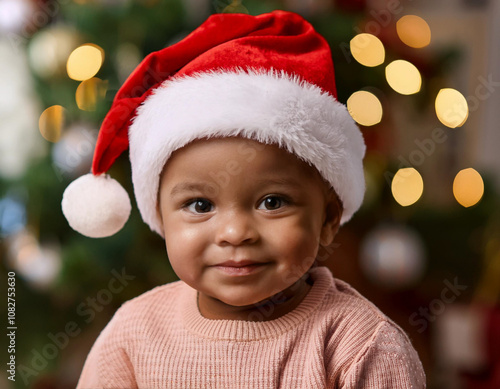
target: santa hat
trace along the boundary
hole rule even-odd
[[[112,235],[121,229],[128,218],[131,207],[127,193],[118,183],[105,174],[122,152],[129,148],[135,197],[143,219],[154,231],[163,236],[163,230],[158,208],[158,191],[161,172],[172,153],[198,138],[240,136],[268,144],[277,144],[315,167],[337,193],[343,205],[342,223],[346,222],[361,205],[365,188],[362,160],[365,152],[363,137],[344,105],[337,101],[333,64],[328,43],[300,15],[284,11],[253,16],[244,14],[215,14],[180,42],[148,55],[129,77],[117,94],[110,110],[103,122],[96,145],[91,174],[81,177],[69,185],[63,196],[62,209],[71,227],[86,236],[101,237]]]

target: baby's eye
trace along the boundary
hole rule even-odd
[[[197,213],[206,213],[211,211],[212,209],[212,205],[210,201],[205,199],[195,199],[185,204],[185,206],[190,212]]]
[[[271,210],[275,210],[280,208],[288,202],[283,197],[277,196],[268,196],[261,202],[258,208],[259,209]]]

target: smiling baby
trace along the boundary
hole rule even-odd
[[[135,196],[141,215],[150,228],[164,238],[169,261],[180,280],[157,287],[123,304],[97,339],[88,356],[78,384],[79,389],[112,388],[240,389],[345,388],[425,388],[425,376],[418,356],[403,330],[348,284],[333,277],[328,269],[317,262],[318,249],[332,243],[340,225],[348,221],[361,205],[365,188],[362,161],[365,151],[363,137],[344,106],[337,101],[331,52],[325,40],[298,14],[280,11],[254,16],[243,14],[215,14],[179,43],[148,55],[118,92],[102,126],[95,151],[92,174],[83,176],[67,187],[61,206],[72,228],[90,237],[105,237],[117,232],[125,224],[131,207],[127,193],[105,173],[121,153],[129,147]]]

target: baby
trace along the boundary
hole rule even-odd
[[[365,148],[361,133],[336,95],[330,49],[325,41],[302,17],[282,10],[257,16],[241,14],[213,15],[181,42],[147,56],[120,89],[100,131],[94,157],[93,173],[78,179],[67,188],[63,198],[63,210],[72,228],[92,237],[110,236],[123,226],[130,211],[130,200],[117,182],[104,175],[117,157],[129,147],[136,201],[144,221],[165,239],[168,257],[180,281],[160,286],[124,304],[99,336],[87,358],[77,387],[81,389],[122,388],[262,388],[425,388],[425,376],[419,359],[406,334],[374,305],[316,261],[319,247],[331,245],[340,225],[349,220],[361,204],[364,191],[362,160]]]
[[[278,318],[291,311],[301,302],[311,288],[307,275],[317,255],[319,244],[330,245],[339,226],[341,211],[338,199],[333,191],[328,193],[326,186],[316,170],[293,155],[274,145],[259,146],[257,142],[236,137],[195,141],[172,155],[162,176],[160,190],[160,204],[168,256],[176,274],[187,284],[198,291],[198,307],[204,318],[215,319],[262,321]],[[232,165],[230,179],[221,186],[213,177],[214,172],[226,172],[228,164]],[[242,152],[259,149],[258,157]],[[259,307],[269,304],[264,313]]]

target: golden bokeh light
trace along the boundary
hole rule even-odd
[[[54,143],[58,142],[61,136],[64,125],[66,112],[65,108],[59,105],[54,105],[44,110],[39,119],[39,129],[42,136],[47,140]]]
[[[385,59],[385,50],[383,45],[379,38],[371,34],[363,33],[355,36],[350,42],[350,51],[354,58],[361,64],[368,67],[374,67],[383,63]]]
[[[408,206],[413,204],[420,199],[423,192],[423,180],[419,172],[413,168],[403,168],[398,170],[392,181],[391,188],[394,199],[402,206]]]
[[[99,46],[92,44],[85,44],[75,49],[70,55],[67,62],[67,70],[69,78],[79,81],[83,81],[91,78],[95,76],[101,67],[104,59],[104,51]]]
[[[95,111],[97,105],[105,96],[107,89],[107,82],[95,77],[88,80],[82,81],[78,87],[75,96],[78,107],[82,110],[89,111]]]
[[[238,13],[249,14],[248,10],[245,6],[241,4],[243,2],[240,0],[234,0],[222,10],[222,13]]]
[[[403,60],[395,60],[386,67],[386,79],[390,86],[397,92],[404,95],[414,94],[420,91],[422,80],[419,70],[414,65],[407,61]]]
[[[350,114],[355,121],[361,125],[366,126],[372,126],[380,123],[383,113],[382,105],[378,98],[372,93],[365,91],[357,91],[351,95],[347,101],[347,107]]]
[[[429,26],[425,20],[415,15],[406,15],[399,19],[396,25],[397,33],[402,42],[409,46],[413,48],[421,48],[425,47],[429,45],[431,41],[431,31]]]
[[[456,128],[462,126],[467,121],[469,113],[468,103],[464,96],[457,90],[450,88],[444,88],[439,91],[435,101],[435,108],[438,119],[446,126],[452,128]]]
[[[484,183],[480,174],[474,168],[468,168],[460,171],[456,176],[453,183],[453,194],[458,203],[465,207],[469,207],[478,203],[484,194]]]

